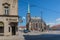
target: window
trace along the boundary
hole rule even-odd
[[[4,33],[4,23],[2,22],[0,22],[0,33]]]
[[[9,7],[5,7],[5,15],[9,15]]]
[[[10,31],[10,26],[9,28],[9,33]]]
[[[4,15],[9,15],[9,11],[10,5],[9,3],[4,3],[2,4],[4,8]]]

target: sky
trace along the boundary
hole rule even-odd
[[[60,0],[18,0],[18,13],[20,17],[21,15],[23,22],[24,23],[19,23],[19,26],[22,26],[20,25],[25,26],[26,24],[26,16],[28,8],[28,2],[30,5],[30,12],[31,16],[36,16],[41,17],[41,11],[42,13],[42,18],[46,23],[46,24],[51,26],[55,25],[60,24]]]

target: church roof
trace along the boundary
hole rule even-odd
[[[41,18],[39,17],[31,17],[31,22],[41,22]]]
[[[42,19],[39,17],[31,17],[31,19]]]

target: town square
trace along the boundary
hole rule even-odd
[[[0,40],[60,40],[60,0],[0,0]]]

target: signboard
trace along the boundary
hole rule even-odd
[[[17,22],[19,20],[17,19],[9,18],[5,20],[9,21],[13,21]]]

